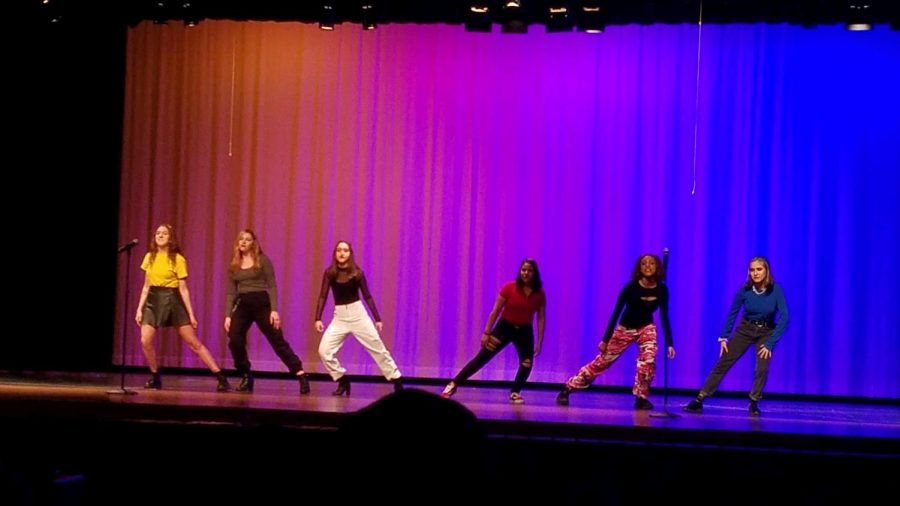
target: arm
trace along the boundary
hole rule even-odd
[[[323,273],[322,282],[315,312],[315,327],[318,332],[322,332],[324,328],[322,321],[322,315],[330,286],[330,281],[327,275],[327,271]]]
[[[277,288],[273,265],[266,255],[261,255],[260,260],[262,271],[266,281],[267,287],[267,291],[269,298],[272,312],[277,312],[278,305],[277,294]]]
[[[667,354],[670,359],[675,358],[675,352],[669,316],[669,293],[667,285],[663,284],[661,285],[660,316],[661,322],[665,336],[665,341],[667,349]]]
[[[224,327],[226,332],[230,331],[231,317],[237,293],[237,283],[232,279],[230,268],[227,272],[226,283],[227,290],[226,295],[225,310],[226,314],[224,323]]]
[[[267,293],[269,298],[271,311],[269,318],[270,324],[276,329],[280,329],[281,324],[279,315],[277,311],[277,288],[273,265],[266,255],[260,255],[260,260],[262,271],[266,281],[267,289]]]
[[[544,337],[545,323],[545,306],[541,306],[538,310],[537,315],[537,332],[538,330],[537,343],[534,352],[534,357],[540,354]]]
[[[190,294],[186,282],[184,278],[178,280],[178,289],[180,293],[188,313],[192,327],[197,328],[198,324],[193,311],[190,299]]]
[[[483,346],[492,352],[499,343],[499,340],[491,335],[491,332],[503,306],[505,305],[506,300],[503,296],[498,296],[488,318],[486,329],[483,333],[481,341]]]
[[[374,299],[369,291],[365,275],[361,270],[359,276],[359,281],[361,293],[373,316],[377,325],[382,321],[375,305]]]
[[[745,289],[742,285],[738,290],[733,299],[731,307],[727,316],[725,325],[721,334],[720,333],[719,341],[727,340],[731,333],[738,313],[743,305],[743,298]]]
[[[621,290],[617,300],[616,305],[610,319],[606,330],[602,339],[603,343],[609,343],[616,325],[624,308],[628,290],[630,283]]]
[[[137,308],[135,318],[136,323],[140,326],[142,323],[142,312],[148,296],[150,286],[149,275],[148,273],[145,273],[145,278],[144,282],[140,296]]]
[[[777,323],[772,335],[764,345],[771,352],[774,348],[775,344],[780,340],[786,328],[789,318],[789,313],[785,297],[780,285],[775,285],[776,308],[778,319]]]

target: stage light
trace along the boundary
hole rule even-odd
[[[470,5],[469,9],[466,14],[465,23],[464,22],[466,31],[477,32],[492,32],[492,21],[490,15],[490,10],[486,2],[479,2]]]
[[[845,28],[850,31],[867,31],[872,29],[872,17],[871,6],[868,1],[852,0],[848,3],[847,12],[847,20]]]

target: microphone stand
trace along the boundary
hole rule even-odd
[[[125,388],[125,365],[128,319],[130,284],[131,251],[136,243],[131,243],[130,246],[125,248],[126,255],[125,270],[125,288],[123,316],[121,335],[121,355],[120,388],[108,390],[106,393],[110,395],[137,395],[136,391]]]
[[[664,396],[663,409],[661,412],[653,412],[649,413],[649,416],[655,418],[677,418],[681,416],[679,414],[673,413],[668,410],[668,352],[668,346],[665,346],[664,359],[664,383],[663,392]],[[669,258],[669,248],[663,248],[663,267],[664,271],[667,271]]]

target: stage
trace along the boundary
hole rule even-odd
[[[705,499],[751,486],[755,476],[764,481],[764,488],[787,487],[787,497],[814,505],[898,488],[892,478],[900,467],[900,405],[890,401],[763,400],[761,417],[750,417],[745,399],[726,397],[708,399],[702,414],[683,413],[680,407],[690,399],[681,395],[669,398],[669,411],[679,416],[661,418],[663,398],[655,394],[653,412],[634,411],[630,393],[591,391],[572,394],[570,406],[555,405],[556,390],[539,386],[524,390],[525,404],[509,405],[506,385],[482,384],[461,388],[450,403],[428,395],[426,410],[458,402],[473,413],[484,436],[483,454],[476,459],[454,457],[453,481],[488,472],[499,496],[554,499],[564,503],[601,498],[612,504],[639,502],[641,498],[660,497],[692,482],[717,492]],[[126,384],[136,395],[108,394],[119,386],[120,375],[107,373],[17,373],[0,375],[0,406],[5,435],[18,434],[7,453],[6,470],[26,474],[77,476],[74,492],[51,479],[48,490],[97,500],[156,469],[166,476],[189,469],[189,475],[225,485],[233,476],[236,465],[249,498],[275,492],[259,490],[275,476],[295,476],[269,454],[306,463],[297,476],[339,489],[345,478],[358,480],[359,467],[377,466],[395,480],[404,476],[417,476],[414,486],[431,476],[439,485],[446,470],[417,467],[439,465],[426,447],[405,447],[395,433],[379,444],[391,449],[355,452],[340,441],[340,427],[361,410],[392,394],[392,387],[376,378],[354,378],[351,397],[333,397],[334,384],[325,377],[314,377],[311,395],[299,396],[297,383],[285,376],[258,377],[254,393],[215,393],[215,379],[208,375],[164,375],[164,390],[143,390],[144,373],[127,374]],[[407,380],[407,389],[439,394],[443,385],[427,380]],[[195,489],[199,498],[211,493],[225,502],[236,499],[235,492]],[[422,427],[427,437],[439,442],[447,429]],[[414,500],[413,486],[400,496]],[[117,457],[124,460],[127,472],[115,464]],[[182,479],[166,480],[164,491]],[[422,396],[411,396],[409,403],[421,403]],[[754,501],[744,495],[730,502]],[[515,491],[503,484],[517,482]],[[213,470],[226,465],[227,473]],[[344,490],[351,495],[361,490]]]

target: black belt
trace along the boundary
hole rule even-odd
[[[742,320],[743,322],[757,327],[774,328],[774,326],[771,322],[763,320],[754,320],[743,318]]]

